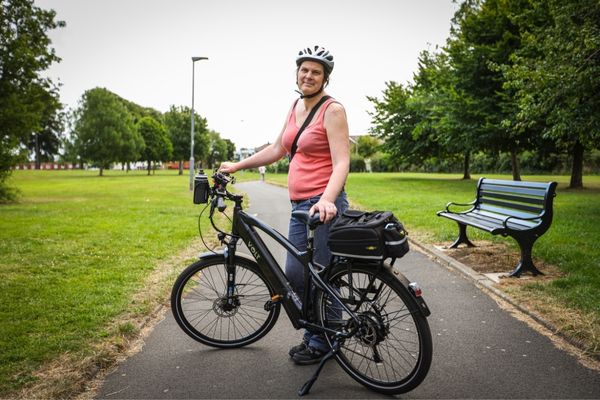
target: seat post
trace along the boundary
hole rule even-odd
[[[309,259],[312,261],[313,254],[314,250],[314,242],[315,230],[311,229],[308,224],[306,227],[307,231],[307,252],[309,256]]]

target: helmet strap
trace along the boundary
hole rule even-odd
[[[308,95],[304,95],[301,91],[297,90],[294,90],[300,95],[300,99],[309,99],[314,97],[318,95],[323,91],[323,87],[320,87],[322,88],[318,91],[312,94]]]

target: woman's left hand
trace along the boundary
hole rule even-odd
[[[332,220],[337,214],[337,209],[335,204],[325,199],[321,198],[317,203],[313,205],[309,211],[309,215],[313,216],[312,215],[317,212],[320,214],[320,218],[321,222],[326,223]]]

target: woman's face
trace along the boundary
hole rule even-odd
[[[318,62],[312,61],[303,61],[298,69],[297,76],[297,82],[299,90],[305,95],[309,95],[319,91],[324,83],[325,77],[324,66]]]

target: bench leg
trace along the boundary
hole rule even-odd
[[[466,225],[459,222],[456,223],[458,223],[459,231],[459,235],[458,237],[453,244],[448,247],[451,248],[458,248],[458,246],[462,243],[466,244],[469,247],[475,247],[475,245],[468,239],[466,231],[467,226]]]
[[[542,275],[544,274],[536,268],[533,262],[532,257],[532,251],[533,245],[537,238],[536,236],[529,238],[515,238],[520,246],[521,254],[520,262],[515,269],[509,276],[514,277],[520,277],[522,273],[530,272],[533,276]]]

